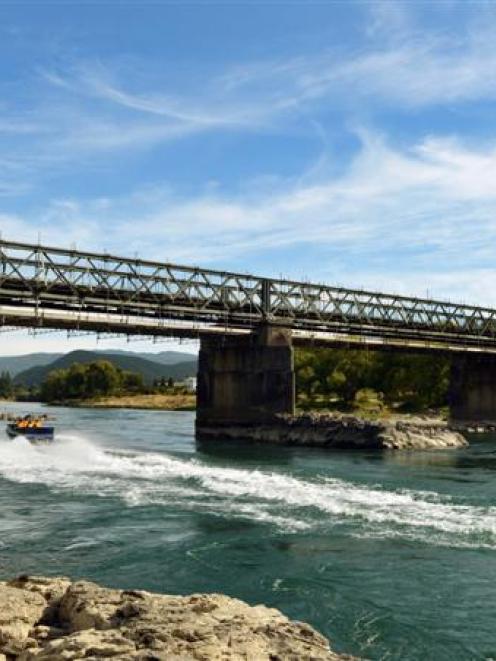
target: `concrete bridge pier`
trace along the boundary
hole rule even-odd
[[[248,336],[226,336],[222,338],[210,337],[201,339],[198,370],[196,431],[198,437],[215,435],[216,430],[230,426],[264,424],[272,422],[275,415],[280,413],[295,414],[295,388],[294,355],[290,331],[269,325],[260,328]]]
[[[454,357],[452,361],[450,391],[450,413],[453,420],[459,422],[496,422],[496,357],[485,355],[474,356],[465,354]]]

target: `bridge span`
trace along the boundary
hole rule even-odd
[[[199,338],[201,342],[198,401],[200,418],[264,418],[278,412],[292,412],[294,408],[293,344],[339,345],[417,351],[441,351],[453,354],[454,411],[460,417],[496,419],[496,311],[490,308],[305,282],[271,278],[42,245],[0,240],[0,326],[85,330],[133,335],[167,336]]]

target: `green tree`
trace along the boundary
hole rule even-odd
[[[87,395],[91,397],[106,396],[115,394],[119,389],[122,383],[121,372],[109,361],[102,360],[87,364]]]
[[[43,382],[40,388],[40,397],[42,401],[52,402],[55,401],[63,401],[66,397],[66,388],[67,370],[60,369],[58,370],[54,370],[49,373]]]
[[[69,368],[51,371],[45,379],[40,388],[40,398],[44,401],[54,402],[75,399],[85,399],[118,394],[122,391],[129,392],[142,392],[146,390],[142,374],[123,371],[119,368],[115,367],[111,362],[102,360],[86,364],[73,364]]]
[[[439,408],[447,405],[449,381],[450,360],[443,355],[415,354],[342,349],[305,349],[296,351],[295,363],[297,390],[299,404],[308,407],[335,405],[337,398],[341,406],[350,407],[358,406],[366,399],[371,399],[371,391],[377,393],[376,402],[383,402],[391,407],[413,410],[424,410],[428,408]],[[365,389],[367,397],[362,393],[358,394]]]
[[[88,366],[84,364],[75,363],[68,368],[65,373],[65,398],[72,399],[77,399],[84,398],[88,392]]]
[[[124,371],[121,375],[121,381],[122,389],[127,392],[132,392],[136,393],[143,392],[145,389],[144,379],[142,374],[128,371]]]
[[[0,375],[0,397],[7,399],[11,398],[14,394],[14,385],[9,371],[3,371]]]

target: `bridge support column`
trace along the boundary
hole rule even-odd
[[[294,356],[290,332],[276,327],[265,326],[249,336],[237,337],[207,338],[201,339],[198,373],[197,400],[197,419],[196,423],[197,435],[213,435],[214,428],[235,425],[266,424],[271,422],[278,413],[295,414],[295,389]]]
[[[477,422],[496,422],[496,357],[480,355],[481,356],[464,355],[454,357],[451,370],[450,399],[450,409],[451,417],[454,421]]]

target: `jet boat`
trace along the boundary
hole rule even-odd
[[[31,416],[26,416],[23,418],[19,418],[12,421],[7,424],[6,431],[7,435],[12,439],[20,436],[25,437],[30,443],[45,443],[54,441],[54,426],[48,425],[46,415],[38,418]]]

